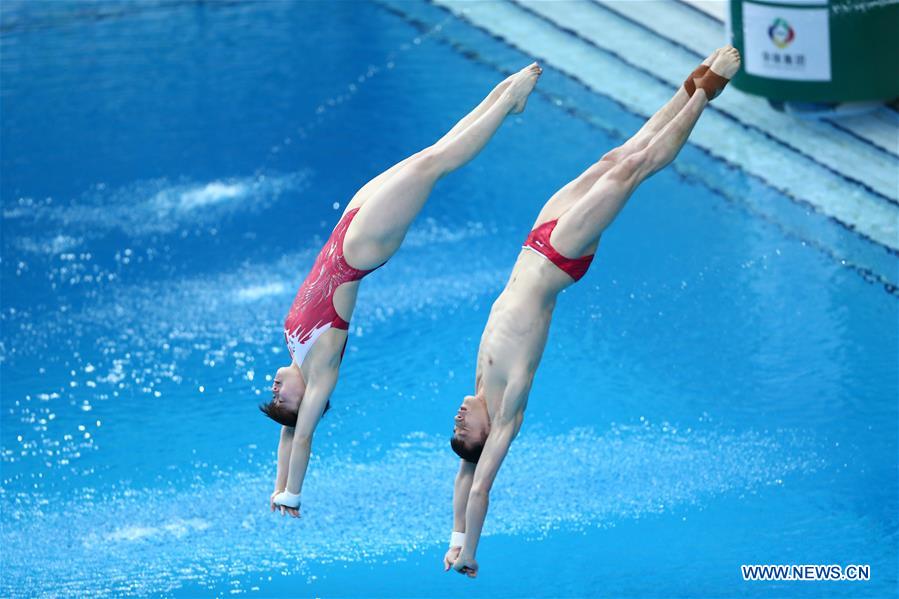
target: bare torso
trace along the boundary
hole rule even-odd
[[[528,392],[545,347],[557,295],[562,290],[573,283],[572,279],[553,264],[534,252],[523,249],[519,255],[507,285],[493,305],[481,339],[477,363],[477,386],[476,393],[484,397],[492,421],[501,416],[512,417],[519,421],[527,403]]]

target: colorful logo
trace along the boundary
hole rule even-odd
[[[773,43],[780,49],[786,48],[795,39],[795,33],[793,29],[787,21],[781,18],[776,18],[768,29],[768,34]]]

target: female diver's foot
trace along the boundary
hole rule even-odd
[[[518,75],[518,72],[516,72],[506,78],[494,87],[494,89],[488,94],[492,97],[499,98],[504,91],[508,88]]]
[[[501,99],[506,91],[519,74],[520,73],[516,72],[506,78],[495,86],[489,93],[484,104],[485,107],[488,108]]]
[[[510,114],[517,114],[522,112],[525,108],[528,97],[534,88],[538,79],[542,73],[542,68],[535,62],[510,77],[510,83],[505,93],[511,102]]]

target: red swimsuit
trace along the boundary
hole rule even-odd
[[[525,241],[523,248],[536,252],[554,264],[577,282],[587,271],[594,257],[594,253],[577,258],[568,258],[559,253],[550,242],[550,236],[558,222],[558,219],[543,223],[531,231]]]
[[[286,342],[293,361],[300,367],[306,355],[318,337],[330,328],[347,330],[350,324],[338,315],[333,304],[333,297],[337,288],[344,283],[359,280],[374,270],[361,270],[351,267],[344,257],[343,244],[347,229],[358,211],[358,207],[344,214],[320,252],[310,272],[300,287],[286,318],[284,326]]]

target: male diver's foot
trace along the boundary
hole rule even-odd
[[[707,57],[702,61],[701,65],[705,65],[706,67],[710,67],[715,59],[718,55],[724,48],[717,48]]]
[[[517,114],[522,112],[525,108],[528,97],[534,88],[538,79],[542,73],[542,68],[535,62],[510,77],[510,83],[505,93],[511,102],[510,114]]]
[[[718,50],[713,61],[710,66],[711,71],[729,80],[736,74],[739,69],[741,62],[741,57],[739,52],[735,47],[728,45]]]
[[[688,76],[683,83],[683,87],[689,98],[695,93],[696,85],[696,80],[701,79],[706,73],[714,60],[723,48],[719,48],[715,50],[698,65]]]
[[[717,50],[713,55],[713,59],[707,71],[700,77],[693,79],[694,87],[703,89],[709,101],[718,96],[732,77],[738,72],[741,62],[741,58],[738,50],[732,46],[728,45]]]

